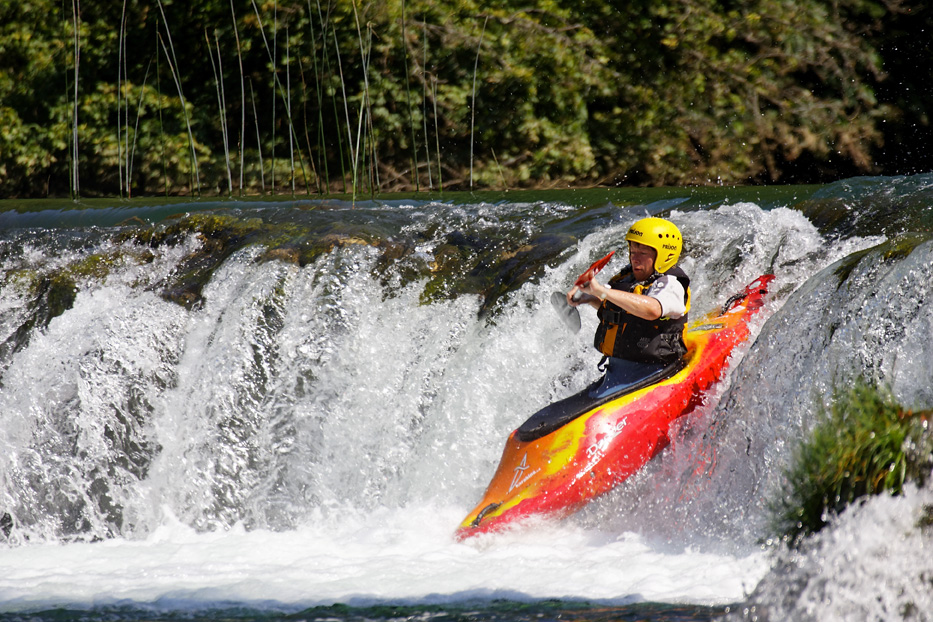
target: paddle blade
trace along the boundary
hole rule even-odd
[[[590,281],[594,278],[595,274],[597,273],[607,265],[615,251],[611,251],[607,255],[595,262],[583,273],[579,276],[574,285],[577,287],[585,286]]]
[[[563,323],[574,333],[578,332],[581,328],[581,320],[578,310],[567,303],[565,295],[560,292],[553,292],[551,296],[551,303],[559,315]]]

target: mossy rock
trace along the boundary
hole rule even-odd
[[[218,268],[233,254],[249,246],[260,246],[265,249],[257,261],[279,261],[304,266],[313,262],[320,256],[350,245],[378,246],[381,242],[376,234],[366,231],[364,227],[335,223],[320,230],[298,222],[269,223],[258,217],[252,216],[243,218],[236,214],[200,212],[179,217],[168,224],[145,231],[127,232],[124,237],[152,247],[178,244],[193,235],[200,241],[200,247],[182,261],[172,281],[164,287],[162,294],[164,298],[190,309],[201,303],[203,289]]]
[[[560,256],[575,241],[567,236],[545,236],[529,240],[510,241],[455,230],[445,234],[444,242],[435,248],[433,258],[428,262],[408,261],[414,251],[414,243],[393,241],[377,224],[361,222],[328,221],[298,222],[267,222],[256,216],[241,217],[238,213],[216,212],[200,212],[180,216],[156,226],[127,228],[120,235],[120,239],[149,247],[180,244],[194,235],[200,242],[200,247],[182,261],[171,282],[163,286],[162,297],[190,309],[201,303],[203,289],[219,266],[234,253],[250,245],[258,245],[264,248],[257,261],[280,261],[304,267],[336,249],[357,245],[370,246],[382,250],[372,276],[387,286],[392,277],[396,286],[427,278],[421,297],[422,304],[473,294],[482,297],[481,313],[486,313],[495,308],[502,296],[541,274],[545,265]],[[423,234],[431,239],[437,230]]]
[[[435,254],[435,260],[431,265],[432,277],[426,285],[421,298],[422,303],[426,304],[442,298],[449,298],[465,294],[476,294],[482,298],[479,314],[484,315],[494,311],[503,296],[518,289],[528,281],[538,277],[549,263],[557,259],[572,242],[565,236],[541,236],[515,246],[503,245],[477,245],[474,240],[464,240],[464,245],[455,246],[448,244],[441,246]]]
[[[902,260],[911,254],[917,247],[933,238],[933,234],[918,232],[909,232],[895,237],[875,247],[854,252],[836,264],[834,271],[840,286],[846,281],[862,260],[868,257],[872,260],[877,256],[881,262],[889,262]]]

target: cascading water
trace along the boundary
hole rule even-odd
[[[61,215],[4,213],[0,235],[0,568],[0,612],[129,602],[166,609],[267,602],[283,608],[335,603],[424,603],[558,598],[617,603],[652,601],[714,605],[741,601],[767,571],[767,499],[777,491],[794,445],[814,422],[816,400],[828,400],[833,387],[860,374],[885,382],[907,406],[931,407],[933,325],[925,308],[931,297],[933,178],[854,180],[801,193],[802,198],[735,202],[728,192],[628,203],[560,201],[334,203],[314,202],[191,204],[191,213],[167,218],[162,208],[121,208],[119,224],[109,210],[100,224],[59,222]],[[642,214],[663,212],[679,225],[687,242],[683,266],[692,277],[695,312],[712,309],[763,272],[777,275],[767,307],[753,327],[758,339],[735,354],[728,376],[676,433],[673,444],[642,473],[565,522],[456,544],[451,532],[480,496],[495,467],[506,435],[540,407],[581,389],[597,377],[593,314],[584,313],[581,333],[568,333],[548,302],[594,259],[618,247],[629,224]],[[71,565],[89,578],[66,581],[42,569]]]

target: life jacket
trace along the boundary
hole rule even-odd
[[[690,306],[689,278],[683,270],[675,266],[663,274],[677,278],[684,287],[686,311],[682,317],[675,319],[662,317],[656,320],[646,320],[629,313],[620,307],[608,301],[603,302],[597,313],[600,323],[597,328],[594,340],[594,346],[606,356],[650,363],[669,363],[682,358],[686,351],[683,334]],[[608,282],[610,288],[643,295],[662,274],[656,272],[644,282],[636,281],[629,265]]]

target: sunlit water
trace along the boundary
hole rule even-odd
[[[186,306],[167,293],[191,270],[203,269],[207,237],[181,233],[168,244],[143,245],[137,232],[165,226],[168,209],[120,206],[96,212],[9,212],[2,214],[0,320],[0,514],[9,517],[0,533],[0,619],[28,616],[146,619],[175,617],[353,619],[709,619],[723,614],[793,619],[802,610],[815,619],[844,619],[853,610],[886,617],[870,599],[851,611],[838,603],[846,591],[879,590],[877,578],[901,577],[883,603],[891,609],[928,604],[930,533],[903,516],[920,515],[931,502],[928,490],[857,507],[809,549],[791,558],[769,545],[767,500],[780,490],[783,467],[833,385],[863,374],[887,383],[911,407],[933,406],[931,291],[933,244],[925,237],[899,255],[884,250],[905,232],[930,231],[933,177],[853,181],[747,201],[746,191],[719,190],[646,197],[639,191],[589,203],[576,194],[533,201],[391,201],[357,205],[302,202],[190,205],[343,239],[307,262],[267,258],[268,242],[243,244],[213,267],[196,303]],[[618,247],[630,223],[645,213],[662,213],[678,224],[689,243],[682,264],[693,279],[694,311],[711,310],[763,272],[777,275],[768,304],[753,326],[753,339],[734,354],[728,376],[674,435],[674,444],[640,474],[574,516],[458,543],[452,532],[483,493],[508,433],[543,405],[579,390],[599,375],[590,341],[596,318],[586,312],[581,333],[568,333],[548,302],[594,259]],[[68,300],[58,312],[48,311],[62,294]],[[743,604],[757,587],[757,609]],[[108,256],[103,268],[87,258]],[[55,289],[63,272],[70,286]]]

